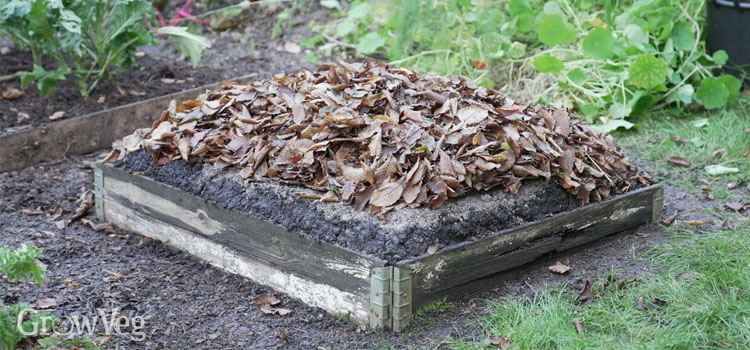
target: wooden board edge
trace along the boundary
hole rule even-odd
[[[164,191],[176,193],[183,197],[189,197],[191,201],[205,203],[208,205],[216,207],[215,205],[208,203],[202,198],[165,184],[155,181],[150,178],[144,176],[131,174],[124,170],[116,167],[109,163],[99,163],[97,164],[102,170],[103,178],[111,177],[114,180],[132,183],[139,187],[149,190],[154,188],[158,188]],[[386,261],[345,247],[341,247],[325,242],[320,243],[348,255],[367,262],[369,266],[377,267],[386,265]],[[309,244],[318,243],[308,237],[303,236],[289,231],[289,234],[297,235],[301,237]],[[231,211],[239,215],[248,216],[248,215],[229,209],[219,208],[219,210],[226,211]],[[279,226],[259,219],[253,218],[253,220],[262,221],[269,225],[277,226],[281,229],[284,229]]]
[[[110,147],[113,141],[130,133],[140,127],[148,126],[165,110],[172,99],[184,99],[219,87],[221,82],[210,84],[116,107],[50,123],[38,127],[0,135],[0,168],[0,172],[18,170],[44,161],[58,158],[70,154],[83,154]],[[234,82],[245,83],[257,80],[259,74],[253,73],[229,80]]]
[[[359,295],[345,291],[292,274],[287,273],[255,260],[249,259],[231,249],[190,231],[148,217],[119,203],[111,198],[104,196],[103,215],[104,219],[125,230],[135,232],[186,252],[222,270],[242,276],[286,294],[309,305],[321,308],[334,315],[340,316],[345,315],[357,324],[369,324],[370,309],[369,295]]]
[[[565,251],[619,232],[609,229],[599,233],[595,228],[589,227],[573,228],[575,232],[582,229],[595,230],[593,235],[565,237],[550,233],[545,230],[534,230],[535,225],[539,225],[548,220],[536,221],[534,225],[527,225],[516,228],[508,234],[515,232],[537,231],[539,237],[532,239],[525,238],[524,244],[516,246],[512,249],[487,252],[488,256],[495,256],[490,260],[497,261],[513,261],[514,264],[498,269],[490,269],[487,274],[482,275],[478,274],[476,278],[465,278],[468,280],[455,285],[451,284],[445,285],[446,289],[459,289],[489,275],[495,274],[514,267],[531,262],[530,255],[538,255],[543,251],[554,252]],[[444,256],[445,251],[440,251],[434,254],[418,259],[410,259],[396,263],[395,266],[406,269],[416,269],[412,304],[412,308],[417,308],[429,301],[438,300],[442,297],[443,291],[431,291],[436,287],[419,287],[423,278],[428,278],[434,282],[439,280],[442,271],[466,258],[460,255],[455,255],[453,250]],[[621,201],[633,202],[637,204],[631,211],[628,207],[609,214],[617,216],[619,221],[631,219],[637,221],[626,227],[622,227],[622,231],[626,230],[631,226],[636,226],[651,223],[654,217],[654,212],[661,209],[660,195],[663,186],[659,185],[644,189],[627,197],[619,197]],[[484,240],[470,242],[482,247],[490,247],[490,243],[486,242],[494,237],[489,237]],[[607,208],[612,211],[618,203],[609,202],[608,207],[599,207],[598,211]],[[586,210],[578,213],[583,214],[589,211],[591,207]],[[476,259],[476,255],[472,255],[472,259]],[[442,281],[439,286],[445,286]],[[530,245],[526,243],[537,242]]]
[[[410,264],[418,262],[424,259],[429,258],[437,254],[442,254],[451,251],[465,248],[470,245],[482,245],[496,239],[500,239],[509,233],[540,224],[544,222],[558,218],[564,215],[591,210],[592,206],[602,205],[613,201],[620,200],[650,192],[654,192],[655,197],[657,192],[663,193],[663,188],[662,184],[658,184],[632,191],[606,200],[598,202],[568,211],[556,214],[555,215],[521,225],[505,229],[482,239],[475,241],[469,241],[453,244],[443,248],[438,253],[432,254],[424,253],[418,256],[399,261],[394,265],[404,267]],[[652,221],[654,216],[652,214]]]

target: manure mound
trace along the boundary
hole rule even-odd
[[[158,167],[175,160],[210,163],[216,168],[234,167],[244,179],[268,178],[281,183],[300,185],[317,190],[319,194],[303,193],[301,197],[350,202],[359,210],[369,206],[372,211],[383,213],[406,206],[438,208],[448,198],[497,187],[514,194],[518,192],[524,179],[542,178],[560,185],[583,202],[596,201],[651,183],[648,175],[639,174],[610,136],[605,136],[563,110],[512,100],[491,89],[478,87],[466,78],[422,74],[408,68],[396,68],[380,63],[369,62],[360,64],[323,65],[315,72],[304,70],[296,73],[258,81],[248,85],[228,83],[221,88],[169,107],[151,127],[138,130],[114,144],[107,161],[118,161],[144,147]]]

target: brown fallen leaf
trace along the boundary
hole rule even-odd
[[[254,299],[252,303],[256,306],[262,306],[266,305],[271,306],[276,305],[280,303],[280,301],[274,294],[268,293],[263,293],[254,298]]]
[[[106,99],[106,96],[105,95],[101,95],[97,100],[97,104],[101,104],[105,103]]]
[[[17,89],[13,87],[7,87],[2,91],[2,95],[4,99],[11,100],[16,99],[24,95],[24,91]]]
[[[680,143],[685,144],[683,143],[688,143],[689,141],[685,139],[678,136],[674,136],[673,138],[672,136],[670,140],[676,143]]]
[[[116,86],[116,88],[121,96],[125,96],[127,94],[126,90],[119,86]]]
[[[63,283],[77,288],[78,287],[80,287],[80,284],[74,281],[67,279],[63,281]]]
[[[128,276],[109,270],[103,268],[102,272],[103,272],[111,276],[112,277],[105,277],[102,279],[106,282],[109,282],[127,278]]]
[[[659,308],[667,305],[667,302],[663,300],[658,298],[654,298],[653,300],[648,303],[653,307],[658,309]]]
[[[512,341],[505,337],[501,335],[498,334],[491,337],[486,340],[486,345],[490,345],[498,348],[499,349],[505,350],[510,349],[512,345]]]
[[[175,79],[167,78],[162,78],[160,81],[165,84],[173,84],[175,83]]]
[[[433,255],[443,247],[444,247],[443,245],[439,243],[436,243],[428,247],[427,252],[428,255]]]
[[[141,246],[146,243],[150,240],[149,237],[143,236],[139,239],[139,242],[135,245],[137,246]]]
[[[34,302],[28,305],[32,308],[36,310],[45,310],[56,307],[58,304],[57,300],[54,298],[43,297]]]
[[[36,216],[43,215],[43,212],[39,211],[35,211],[30,209],[25,209],[21,210],[21,213],[28,216]]]
[[[22,123],[26,120],[30,118],[29,114],[24,112],[19,112],[18,111],[16,120],[18,123]]]
[[[283,316],[291,313],[291,310],[284,308],[275,308],[272,306],[279,304],[280,300],[273,294],[269,293],[262,293],[256,297],[253,301],[253,305],[258,306],[264,314],[277,314]]]
[[[284,50],[290,53],[296,54],[301,52],[301,47],[297,44],[293,42],[289,41],[284,44]]]
[[[94,205],[94,192],[91,190],[87,190],[80,195],[79,201],[79,206],[70,220],[69,223],[72,223],[82,218]]]
[[[60,119],[64,117],[66,113],[65,111],[59,111],[55,112],[47,118],[52,121]]]
[[[636,305],[637,309],[643,312],[647,312],[647,308],[644,304],[644,299],[643,297],[639,297],[637,300]]]
[[[61,206],[58,202],[58,204],[56,204],[54,208],[49,214],[50,216],[53,220],[56,219],[62,215],[63,211]]]
[[[693,226],[700,226],[709,224],[710,223],[706,221],[696,220],[688,220],[686,221],[681,221],[685,224]]]
[[[285,329],[279,329],[276,333],[276,335],[283,344],[285,344],[289,342],[289,339],[287,333],[283,330]]]
[[[65,220],[56,220],[58,221],[54,221],[54,224],[57,229],[60,230],[64,229],[66,227],[66,223]]]
[[[574,317],[573,322],[579,335],[582,337],[584,336],[586,331],[585,324],[579,319]]]
[[[747,145],[747,150],[745,154],[744,153],[744,157],[750,157],[750,144]]]
[[[81,218],[83,219],[80,219],[81,223],[82,223],[89,226],[89,227],[95,231],[100,232],[104,231],[106,233],[110,234],[114,234],[115,232],[114,228],[112,224],[108,222],[106,223],[97,224],[90,220],[85,219]]]
[[[646,238],[650,236],[649,234],[641,232],[637,232],[634,234],[638,237],[642,238]]]
[[[729,202],[724,204],[724,208],[725,208],[728,210],[732,210],[738,212],[742,210],[743,210],[744,206],[742,203],[736,202]]]
[[[662,222],[665,226],[671,226],[677,218],[679,211],[674,211],[676,212],[672,215],[664,219]]]
[[[667,161],[671,164],[676,166],[685,167],[691,167],[692,165],[690,162],[685,159],[681,157],[673,156],[674,157],[670,157]]]
[[[592,295],[592,285],[590,281],[585,279],[585,283],[577,298],[577,301],[582,302],[593,300],[594,298]]]
[[[559,274],[563,274],[567,273],[570,269],[570,266],[564,264],[559,261],[557,261],[555,265],[548,266],[548,270],[551,272]]]
[[[721,158],[725,156],[727,151],[726,148],[721,148],[713,152],[713,156],[717,158]]]
[[[271,315],[276,314],[282,316],[283,316],[287,315],[291,313],[291,310],[286,308],[276,308],[266,305],[260,307],[260,310],[265,314]]]

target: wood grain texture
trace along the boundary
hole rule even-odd
[[[654,197],[661,192],[661,185],[654,185],[606,201],[600,202],[519,227],[504,230],[493,236],[474,242],[463,243],[448,247],[432,255],[414,258],[397,263],[397,267],[411,271],[413,289],[412,304],[415,309],[429,302],[442,299],[451,291],[471,289],[471,283],[484,277],[528,263],[547,253],[567,250],[612,234],[630,229],[650,222],[654,216],[655,204]]]
[[[193,98],[209,89],[219,88],[220,82],[114,108],[92,113],[82,116],[50,123],[31,129],[0,135],[0,172],[21,169],[44,161],[57,159],[65,155],[84,154],[110,147],[114,141],[131,133],[136,129],[150,126],[168,106],[171,100],[182,100]],[[257,79],[257,74],[250,74],[230,80],[235,82],[246,83]]]
[[[269,265],[238,252],[203,236],[156,219],[104,194],[104,217],[118,227],[158,240],[191,254],[223,270],[243,276],[300,300],[306,304],[322,308],[333,314],[346,314],[357,323],[364,324],[369,321],[369,294],[364,296],[347,291],[291,273],[286,272],[275,266]]]
[[[383,261],[322,242],[317,242],[299,234],[287,231],[281,227],[235,211],[218,207],[201,198],[141,176],[132,175],[120,169],[102,165],[104,197],[111,198],[160,221],[198,234],[234,250],[239,254],[262,261],[283,271],[310,278],[316,281],[327,283],[337,288],[365,295],[369,294],[371,268],[385,265]]]

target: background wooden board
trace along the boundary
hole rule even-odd
[[[89,114],[74,118],[57,121],[34,128],[0,136],[0,172],[22,169],[40,162],[59,158],[68,154],[83,154],[111,147],[112,142],[131,133],[138,128],[150,126],[168,106],[171,100],[181,101],[195,97],[209,89],[219,88],[220,82],[196,88]],[[250,74],[230,80],[234,82],[245,83],[257,80],[257,74]]]

